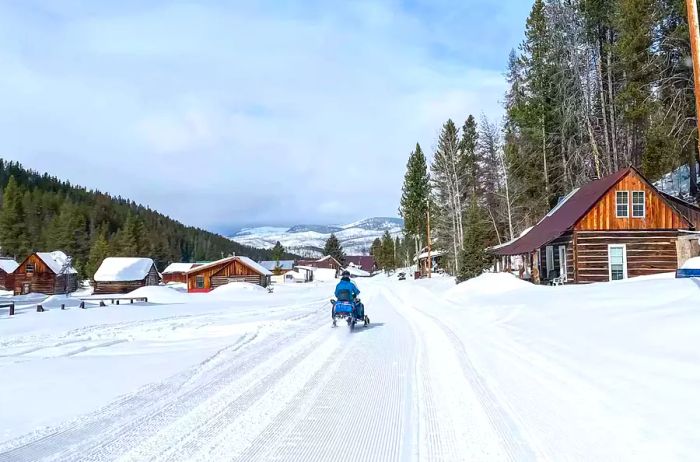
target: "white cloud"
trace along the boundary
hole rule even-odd
[[[293,1],[274,9],[263,3],[226,7],[213,3],[167,5],[89,15],[72,10],[50,27],[37,27],[36,10],[10,11],[13,24],[25,25],[32,35],[0,44],[0,56],[11,58],[0,81],[0,96],[12,115],[0,115],[0,153],[69,179],[141,201],[189,223],[205,226],[259,222],[336,222],[371,215],[395,214],[407,156],[418,140],[429,149],[440,126],[449,116],[460,124],[469,113],[498,117],[504,86],[501,70],[434,56],[435,35],[426,20],[388,0],[384,2],[322,2],[312,11]],[[89,173],[72,167],[79,162],[91,165]]]

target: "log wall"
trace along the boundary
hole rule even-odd
[[[676,244],[678,233],[674,231],[662,230],[651,230],[649,231],[613,231],[601,232],[579,231],[574,234],[574,241],[576,252],[576,282],[581,283],[603,282],[609,281],[608,244],[626,244],[628,277],[642,276],[675,271],[677,267],[677,248]]]

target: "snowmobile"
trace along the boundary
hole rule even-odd
[[[337,319],[345,319],[347,324],[350,328],[352,330],[358,322],[362,322],[364,326],[370,325],[370,319],[364,312],[364,307],[359,298],[353,301],[345,300],[338,300],[332,299],[331,303],[333,307],[333,323],[332,327],[337,327]]]

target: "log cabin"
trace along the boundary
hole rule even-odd
[[[232,256],[194,268],[187,272],[187,278],[188,292],[208,292],[218,287],[233,282],[246,282],[260,285],[267,288],[271,281],[272,272],[247,257],[236,256]]]
[[[510,266],[511,257],[517,257],[526,274],[539,274],[542,282],[569,283],[588,283],[610,281],[674,271],[679,266],[680,246],[684,237],[700,229],[700,208],[659,191],[636,168],[630,167],[587,184],[571,192],[528,232],[508,243],[489,249],[489,253],[497,258],[497,269],[520,270]]]
[[[14,289],[13,273],[17,269],[18,263],[14,259],[8,258],[0,258],[0,288],[7,290],[13,291]]]
[[[160,281],[160,276],[152,259],[148,258],[114,257],[105,258],[93,277],[94,289],[93,294],[119,294],[128,293],[141,287],[158,285]]]
[[[35,252],[24,259],[15,270],[12,276],[15,295],[33,293],[40,293],[50,295],[70,293],[76,290],[78,286],[78,278],[77,271],[73,268],[67,255],[59,250],[52,252]]]
[[[325,256],[317,260],[301,260],[297,262],[297,266],[305,266],[320,269],[332,269],[337,271],[341,271],[342,265],[338,260],[331,256]]]
[[[164,284],[173,283],[187,283],[187,272],[194,268],[203,265],[200,263],[171,263],[162,273],[162,279]]]

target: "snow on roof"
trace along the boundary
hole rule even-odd
[[[262,275],[269,276],[273,275],[271,271],[247,257],[242,257],[235,257],[243,263]]]
[[[145,279],[154,264],[153,259],[147,258],[117,257],[109,257],[104,260],[95,274],[93,279],[98,282],[113,282],[136,281]]]
[[[430,253],[430,257],[433,258],[439,257],[444,255],[446,253],[443,251],[438,251],[431,251]],[[428,258],[428,252],[423,252],[416,258],[419,259],[424,259]],[[416,261],[416,259],[414,256],[414,261]]]
[[[64,252],[60,251],[54,251],[52,252],[37,252],[36,255],[56,274],[60,274],[61,270],[69,257]],[[78,273],[71,265],[66,272],[73,274]]]
[[[163,274],[178,273],[183,273],[188,271],[193,268],[196,263],[171,263],[163,272]]]
[[[293,269],[295,261],[293,260],[282,260],[278,261],[260,261],[259,264],[267,269],[271,271],[277,269],[278,267],[282,270],[289,270]]]
[[[360,277],[369,277],[372,275],[368,272],[360,269],[354,266],[348,266],[348,267],[344,269],[349,272],[351,276]]]
[[[7,273],[12,273],[19,266],[17,262],[11,259],[0,259],[0,269],[6,272]]]
[[[192,268],[186,273],[190,274],[211,268],[219,265],[224,264],[237,260],[253,269],[262,275],[267,276],[271,276],[273,273],[268,270],[248,257],[238,256],[231,256],[203,265]]]

